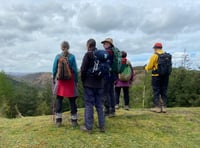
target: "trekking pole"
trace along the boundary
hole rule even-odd
[[[55,99],[53,98],[55,98],[52,94],[52,106],[51,104],[52,108],[51,106],[52,110],[52,120],[54,124],[55,122]]]
[[[55,90],[55,85],[56,85],[53,79],[52,80],[52,89],[51,102],[51,106],[52,116],[52,120],[54,124],[55,122],[55,111],[56,111],[55,107],[56,101],[54,92]]]
[[[145,104],[145,100],[146,86],[146,72],[147,74],[146,69],[144,75],[144,79],[143,92],[143,98],[142,103],[143,109]]]

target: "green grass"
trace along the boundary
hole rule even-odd
[[[21,148],[25,147],[30,148],[48,148],[69,147],[82,148],[87,147],[107,148],[114,147],[135,148],[139,147],[156,148],[196,148],[200,146],[200,108],[170,108],[166,114],[150,113],[148,109],[131,109],[129,112],[122,109],[117,110],[116,117],[110,118],[106,118],[106,133],[100,133],[97,127],[97,118],[95,112],[95,120],[93,134],[84,133],[80,131],[79,127],[75,128],[71,127],[70,119],[70,113],[65,111],[63,125],[61,128],[56,128],[52,121],[52,116],[25,117],[21,118],[13,119],[0,118],[0,147],[5,148]],[[79,124],[83,125],[83,109],[79,109]]]

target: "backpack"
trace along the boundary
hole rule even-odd
[[[113,60],[111,66],[111,68],[113,72],[118,74],[122,72],[122,66],[121,59],[122,59],[120,50],[118,48],[114,47],[111,49],[113,53]]]
[[[92,67],[88,70],[88,74],[93,77],[97,78],[101,78],[99,79],[106,77],[104,76],[109,75],[111,67],[110,69],[110,65],[108,61],[108,53],[104,50],[96,50],[93,52],[94,56],[94,63],[93,67]]]
[[[132,75],[132,70],[131,66],[127,60],[127,64],[122,64],[126,66],[124,67],[122,72],[118,74],[118,77],[120,81],[124,81],[125,82],[130,80]]]
[[[58,60],[57,76],[57,79],[60,80],[67,80],[71,79],[72,75],[72,74],[69,64],[68,57],[69,56],[65,57],[61,55]]]
[[[172,58],[171,54],[164,52],[166,53],[160,54],[156,53],[158,56],[158,69],[154,71],[156,72],[154,73],[157,73],[161,76],[170,75],[170,74],[172,70]]]

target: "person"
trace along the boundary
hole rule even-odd
[[[61,48],[62,52],[61,54],[57,54],[54,60],[53,67],[53,81],[57,88],[56,93],[56,124],[59,128],[61,126],[62,122],[62,106],[63,98],[69,98],[69,100],[71,111],[71,121],[73,126],[74,126],[78,125],[77,118],[77,107],[76,100],[78,96],[78,92],[77,88],[78,82],[78,73],[76,61],[75,56],[71,53],[69,51],[70,46],[68,42],[67,41],[63,41],[61,44]],[[68,80],[57,80],[57,76],[58,70],[57,72],[58,66],[58,61],[61,56],[68,57],[69,66],[71,70],[72,74],[72,78]]]
[[[106,78],[105,76],[104,91],[104,110],[105,116],[114,117],[115,115],[115,104],[114,87],[114,82],[117,78],[117,74],[115,73],[111,70],[109,75]],[[101,42],[103,45],[104,49],[108,52],[109,56],[108,57],[110,65],[112,65],[113,60],[114,56],[113,49],[111,48],[114,48],[113,41],[111,38],[107,38]]]
[[[151,108],[151,111],[154,112],[159,113],[161,112],[166,113],[167,111],[166,107],[167,105],[167,92],[169,77],[169,75],[160,76],[158,73],[158,54],[162,54],[165,52],[162,49],[162,43],[158,42],[159,43],[155,43],[153,47],[154,51],[154,53],[151,57],[148,64],[145,66],[145,70],[147,71],[152,70],[152,79],[153,97],[153,102],[154,108]]]
[[[125,110],[129,110],[129,88],[133,80],[134,76],[134,72],[131,64],[126,57],[127,57],[127,53],[124,51],[120,52],[122,53],[122,64],[126,66],[130,66],[131,69],[130,78],[129,80],[125,81],[120,80],[118,76],[118,78],[115,82],[115,91],[116,103],[115,108],[118,109],[119,109],[120,97],[120,93],[122,88],[123,90],[124,104],[124,108]]]
[[[98,124],[100,131],[101,132],[105,132],[105,122],[103,108],[103,100],[102,102],[103,96],[103,82],[104,84],[103,78],[98,78],[91,76],[88,72],[88,70],[92,68],[94,66],[94,62],[95,58],[93,53],[94,53],[95,50],[97,50],[96,45],[96,41],[93,39],[89,39],[86,44],[87,48],[87,52],[86,52],[82,61],[81,70],[81,78],[83,86],[84,92],[84,102],[85,106],[84,115],[84,126],[81,126],[81,130],[90,133],[92,133],[94,120],[94,111],[93,107],[95,106],[97,112],[98,118]]]

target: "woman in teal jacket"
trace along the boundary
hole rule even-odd
[[[56,102],[56,122],[57,126],[61,126],[62,120],[62,104],[63,98],[69,98],[70,105],[71,109],[71,117],[72,125],[77,125],[77,110],[76,99],[78,96],[77,84],[78,82],[78,73],[76,61],[75,57],[73,54],[69,53],[69,49],[70,47],[68,42],[67,41],[63,41],[61,44],[61,48],[62,52],[61,54],[56,55],[53,65],[53,81],[55,85],[56,88],[56,92],[54,92],[57,97]],[[57,80],[57,77],[58,61],[61,56],[68,57],[69,66],[71,70],[72,74],[72,78],[68,80]]]

